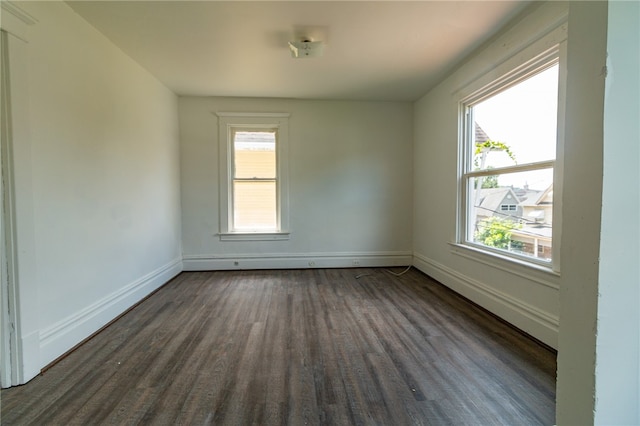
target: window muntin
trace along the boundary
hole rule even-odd
[[[464,134],[463,152],[462,193],[466,196],[461,203],[463,208],[461,242],[487,250],[549,265],[552,259],[553,183],[557,141],[558,95],[559,67],[557,57],[549,60],[547,55],[545,63],[538,62],[524,68],[501,87],[494,84],[490,92],[476,92],[463,103],[466,130]]]

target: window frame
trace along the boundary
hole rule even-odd
[[[251,241],[288,240],[290,235],[289,223],[288,151],[289,113],[251,113],[217,112],[218,122],[219,157],[219,230],[218,235],[222,241]],[[235,229],[233,223],[234,213],[233,186],[235,178],[234,169],[234,132],[239,131],[266,131],[276,130],[276,230],[255,230]]]
[[[485,75],[468,85],[465,90],[459,92],[459,111],[460,129],[458,141],[458,210],[455,241],[454,245],[468,249],[472,256],[478,254],[506,260],[511,263],[533,267],[555,273],[560,273],[561,222],[561,211],[564,138],[564,110],[566,87],[566,40],[558,40],[555,44],[541,52],[528,56],[520,55],[496,67],[501,73],[491,73],[491,80]],[[473,106],[504,91],[549,68],[558,64],[558,104],[555,160],[551,160],[483,170],[473,170],[473,154],[476,148],[472,146],[474,127],[473,116],[470,112]],[[476,243],[469,237],[471,192],[468,184],[474,178],[510,173],[547,169],[553,169],[553,180],[554,192],[553,196],[552,259],[548,261]]]

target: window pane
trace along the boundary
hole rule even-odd
[[[468,180],[469,196],[468,200],[469,210],[467,240],[479,244],[546,260],[551,260],[553,209],[553,169],[547,169],[470,178]]]
[[[237,131],[234,135],[234,178],[261,178],[272,179],[276,177],[276,145],[275,132],[253,131]]]
[[[234,192],[233,196],[234,206],[234,230],[277,230],[276,207],[276,185],[275,181],[234,181]]]
[[[558,75],[558,64],[524,81],[473,106],[473,116],[475,123],[473,161],[474,169],[486,169],[551,160],[555,159],[557,131]],[[499,144],[491,143],[486,140],[501,143]]]

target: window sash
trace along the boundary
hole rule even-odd
[[[269,164],[267,164],[261,167],[259,158],[250,159],[246,157],[244,161],[249,162],[254,161],[254,167],[253,172],[257,174],[249,178],[277,178],[278,172],[278,134],[277,129],[271,128],[253,128],[235,127],[231,129],[231,137],[230,146],[232,171],[234,179],[248,178],[247,172],[251,171],[251,165],[241,161],[239,151],[247,157],[249,152],[253,152],[254,157],[264,154],[263,156],[273,156],[273,161],[266,158],[261,161],[267,160]],[[237,136],[238,133],[269,133],[273,135],[274,143],[274,150],[263,150],[237,149],[236,143],[238,143]]]
[[[553,168],[555,165],[555,160],[550,160],[533,163],[522,164],[504,167],[479,170],[468,170],[464,172],[464,177],[482,177],[514,173]]]
[[[232,229],[235,231],[274,231],[278,229],[277,206],[277,179],[234,179],[232,188],[233,206],[233,225]],[[249,190],[252,194],[241,194]]]

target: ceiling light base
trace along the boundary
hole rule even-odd
[[[323,41],[312,41],[304,40],[306,41],[289,42],[289,46],[291,51],[291,56],[294,58],[305,58],[318,57],[322,56],[323,52]]]

